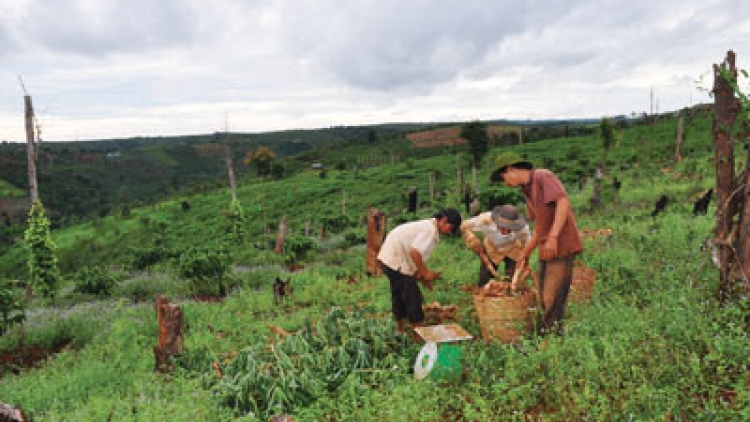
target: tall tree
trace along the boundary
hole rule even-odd
[[[254,152],[249,150],[244,159],[244,164],[249,165],[255,161],[257,176],[266,176],[271,174],[271,166],[275,153],[272,149],[266,146],[261,146]]]
[[[464,124],[461,129],[460,136],[467,140],[472,157],[474,161],[474,166],[477,167],[481,164],[482,159],[488,150],[489,136],[488,137],[487,125],[479,121],[475,121]]]

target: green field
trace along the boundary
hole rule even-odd
[[[461,344],[463,373],[459,380],[444,384],[415,380],[411,369],[422,345],[394,333],[387,278],[364,275],[364,216],[369,205],[386,212],[389,230],[400,222],[427,217],[443,206],[463,209],[457,175],[461,167],[465,183],[472,179],[464,150],[410,156],[409,147],[391,140],[402,148],[398,160],[381,159],[370,166],[330,166],[324,175],[304,170],[278,180],[242,175],[237,194],[245,215],[239,236],[233,224],[228,188],[187,194],[53,231],[65,283],[54,300],[35,297],[26,312],[26,323],[13,325],[0,339],[0,400],[33,412],[35,420],[262,421],[286,412],[299,421],[445,421],[541,420],[554,421],[750,420],[750,381],[747,355],[750,302],[745,298],[721,305],[717,300],[718,272],[702,247],[714,228],[713,203],[707,216],[692,217],[692,201],[715,183],[710,118],[703,116],[690,123],[681,163],[673,163],[676,119],[624,128],[606,156],[601,207],[591,208],[593,169],[605,154],[598,133],[492,148],[478,172],[478,186],[485,206],[496,198],[519,199],[509,190],[487,185],[491,164],[500,151],[512,150],[559,174],[567,188],[581,229],[612,229],[610,236],[587,238],[581,261],[597,272],[597,283],[591,303],[572,303],[568,309],[565,336],[542,338],[529,334],[517,345],[483,342],[470,294],[460,288],[477,282],[478,260],[459,238],[442,239],[427,265],[443,273],[424,301],[458,305],[459,323],[478,339]],[[183,307],[187,329],[184,352],[167,375],[153,371],[157,330],[153,298],[163,293]],[[26,250],[17,244],[0,257],[0,279],[25,280]],[[218,276],[190,279],[185,271],[205,256],[217,259]],[[57,351],[30,369],[7,358],[41,349]],[[331,162],[353,161],[370,151],[364,144],[329,152]],[[290,278],[294,291],[285,302],[275,305],[271,288],[276,277]],[[283,216],[290,227],[284,255],[271,252],[277,226]],[[419,189],[420,211],[406,214],[406,190],[412,185]],[[82,292],[81,280],[111,277],[109,288]],[[650,217],[654,203],[664,193],[671,199],[663,215]],[[220,287],[228,293],[219,303],[196,300],[203,294],[218,292]],[[436,175],[435,200],[429,196],[429,173]],[[611,186],[615,176],[623,185],[618,191]],[[292,333],[286,339],[270,326]],[[22,295],[21,287],[11,287],[11,294]]]

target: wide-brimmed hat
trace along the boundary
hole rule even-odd
[[[524,159],[516,153],[512,152],[504,152],[497,157],[497,169],[491,174],[490,181],[493,182],[498,182],[502,181],[502,174],[505,169],[509,166],[514,165],[522,165],[530,168],[534,165],[529,161]]]
[[[500,227],[513,231],[519,230],[526,226],[526,221],[522,214],[518,210],[517,208],[511,205],[495,206],[491,212],[491,219]]]

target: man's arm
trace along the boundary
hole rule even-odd
[[[418,249],[411,247],[408,252],[412,262],[416,265],[417,269],[417,278],[424,281],[426,286],[431,289],[431,282],[441,277],[441,273],[433,271],[427,268],[421,254]]]
[[[568,196],[564,196],[556,201],[554,220],[551,228],[544,245],[540,249],[540,259],[548,259],[553,257],[556,255],[558,247],[558,237],[567,219],[570,209],[570,202]]]

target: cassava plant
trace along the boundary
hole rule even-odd
[[[22,323],[25,319],[25,304],[20,295],[15,292],[13,286],[10,282],[0,280],[0,314],[2,317],[2,325],[0,325],[0,336],[6,333],[13,324]]]

